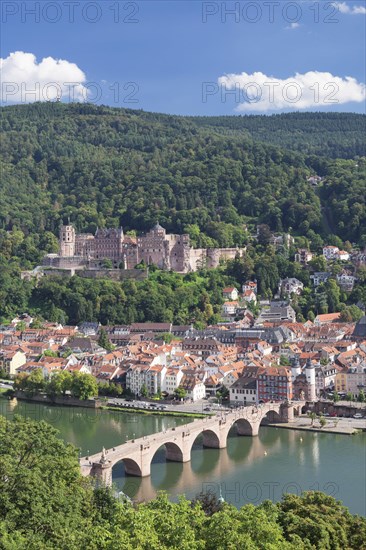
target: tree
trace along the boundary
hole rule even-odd
[[[223,400],[228,400],[230,395],[230,392],[228,388],[224,386],[222,386],[222,388],[218,391],[216,393],[216,397],[217,397]]]
[[[311,427],[315,426],[314,425],[314,423],[317,418],[317,414],[313,411],[311,411],[308,415],[311,420]]]
[[[321,415],[319,419],[320,428],[322,428],[326,426],[327,422],[326,418],[322,415]]]
[[[66,444],[59,438],[56,430],[44,421],[33,421],[17,416],[12,421],[0,416],[0,535],[7,548],[76,548],[86,544],[90,545],[93,531],[92,491],[81,477],[76,450],[73,446]]]
[[[192,508],[195,508],[198,503],[204,512],[205,512],[206,516],[211,516],[216,513],[223,509],[223,503],[219,499],[215,492],[211,491],[205,491],[207,492],[202,492],[195,496],[191,503]]]
[[[309,310],[307,315],[307,319],[312,322],[314,322],[315,318],[315,315],[313,311]]]
[[[72,374],[68,371],[64,370],[64,371],[54,373],[46,386],[46,393],[51,397],[62,396],[64,397],[68,391],[71,391],[73,380]]]
[[[26,380],[26,392],[33,396],[41,392],[45,387],[45,381],[41,368],[32,371]]]
[[[186,397],[187,393],[185,389],[182,387],[180,386],[174,390],[175,397],[180,400],[184,399]]]
[[[355,533],[358,520],[357,516],[352,518],[346,508],[332,497],[316,491],[308,491],[299,496],[292,494],[286,494],[277,506],[279,513],[277,521],[282,527],[285,539],[292,542],[293,547],[304,548],[334,549],[347,548],[359,548],[359,537],[365,528],[366,522],[362,521],[358,526],[359,532]]]
[[[357,400],[359,401],[357,402],[364,403],[366,400],[366,398],[364,390],[361,389],[359,392]]]
[[[356,322],[360,320],[364,314],[364,313],[360,308],[353,304],[351,305],[346,307],[341,313],[340,320],[344,322]]]
[[[111,259],[107,258],[102,260],[102,267],[106,269],[113,269],[113,263]]]
[[[337,391],[334,391],[333,393],[332,400],[333,398],[333,402],[338,402],[340,399],[340,397]]]
[[[104,328],[101,328],[99,332],[98,345],[108,351],[112,351],[113,350],[113,346],[110,341],[106,332]]]
[[[145,383],[143,383],[140,390],[140,394],[144,397],[148,397],[149,393],[147,387]]]
[[[259,244],[264,245],[268,245],[272,236],[271,230],[270,230],[269,226],[265,224],[262,224],[258,226],[258,235],[257,239]]]
[[[159,339],[161,338],[166,344],[170,344],[173,339],[174,339],[174,335],[171,333],[163,333]]]
[[[324,256],[315,256],[309,263],[309,264],[313,269],[314,271],[319,272],[326,271],[327,264]]]
[[[47,357],[58,357],[58,356],[57,352],[56,352],[52,350],[45,350],[43,353],[44,356]]]
[[[14,380],[13,387],[15,391],[26,391],[27,387],[27,381],[29,377],[29,374],[25,373],[20,373],[18,374],[17,374]]]
[[[334,279],[329,278],[325,285],[326,292],[327,296],[327,301],[329,309],[329,312],[338,312],[340,305],[340,288],[337,283]]]
[[[40,319],[39,318],[35,318],[32,322],[30,326],[30,328],[39,329],[43,329],[43,321]]]
[[[6,379],[10,378],[9,375],[5,369],[6,368],[0,368],[0,379]]]
[[[87,373],[73,373],[72,376],[71,388],[71,392],[72,396],[78,399],[82,400],[86,400],[90,398],[98,395],[98,385],[95,378],[91,375]]]
[[[287,356],[281,354],[280,359],[280,365],[283,366],[290,366],[291,364],[290,360],[287,357]]]
[[[352,401],[354,400],[353,396],[351,392],[349,392],[346,394],[346,398],[345,396],[346,401]]]

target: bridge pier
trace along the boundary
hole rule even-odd
[[[167,461],[178,462],[189,462],[191,459],[191,453],[190,448],[187,448],[183,447],[183,449],[179,448],[178,446],[166,444],[165,446],[166,450],[166,459]]]
[[[97,483],[102,485],[108,487],[112,486],[112,464],[108,463],[102,463],[98,462],[93,464],[91,468],[90,473],[97,481]]]
[[[237,434],[240,436],[257,436],[259,431],[259,424],[258,420],[257,422],[250,423],[244,419],[239,419],[236,423]]]
[[[281,422],[285,423],[289,423],[294,421],[294,406],[289,403],[282,403],[280,406],[280,412]]]
[[[222,434],[222,429],[220,429],[218,434],[213,431],[209,430],[205,430],[202,434],[203,438],[203,447],[206,448],[225,448],[226,446],[226,437],[225,439],[223,432]]]

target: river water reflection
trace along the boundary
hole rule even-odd
[[[201,439],[197,439],[192,449],[191,462],[183,463],[165,462],[165,453],[163,448],[156,453],[153,459],[150,478],[125,477],[122,462],[113,468],[113,480],[118,488],[137,500],[145,500],[155,497],[157,490],[166,490],[175,498],[180,494],[184,494],[190,499],[202,490],[210,489],[222,494],[225,500],[239,506],[249,502],[256,504],[265,499],[279,500],[283,492],[299,493],[304,490],[321,490],[343,501],[353,513],[365,515],[365,478],[366,456],[365,439],[363,434],[353,436],[302,432],[261,426],[258,438],[239,437],[230,432],[226,449],[203,449]],[[0,413],[10,417],[18,413],[37,420],[46,420],[58,429],[62,438],[80,448],[82,454],[99,452],[102,447],[109,448],[122,443],[128,438],[147,435],[190,422],[186,418],[146,415],[74,408],[51,407],[47,405],[10,401],[0,399]]]

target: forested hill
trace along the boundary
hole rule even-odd
[[[169,231],[188,232],[195,246],[229,246],[245,242],[246,235],[243,224],[267,223],[273,231],[291,230],[296,234],[310,236],[323,231],[322,206],[326,206],[332,230],[343,239],[358,241],[365,227],[365,161],[356,157],[364,147],[362,133],[365,117],[358,115],[291,114],[272,117],[232,117],[200,118],[182,117],[82,104],[43,103],[2,108],[0,226],[3,231],[16,228],[34,237],[29,251],[24,252],[25,258],[32,258],[37,250],[47,250],[51,247],[41,242],[45,235],[57,234],[60,222],[69,217],[79,230],[94,231],[97,226],[122,226],[126,229],[148,230],[158,219]],[[327,146],[332,157],[340,147],[343,160],[314,155],[320,142]],[[320,189],[315,191],[306,179],[315,172],[326,177]]]
[[[262,115],[256,115],[209,117],[195,117],[190,119],[197,125],[214,129],[228,135],[241,133],[250,135],[252,139],[277,145],[307,154],[315,154],[323,157],[352,159],[356,156],[365,156],[366,116],[352,113],[329,113],[315,112],[297,113],[279,114],[270,116]]]

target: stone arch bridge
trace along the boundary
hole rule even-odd
[[[248,406],[230,411],[222,411],[215,416],[202,419],[196,419],[191,423],[129,441],[112,449],[104,450],[100,453],[80,459],[81,474],[85,476],[94,476],[106,485],[112,485],[112,470],[114,465],[123,460],[126,475],[144,477],[150,475],[152,459],[160,447],[165,446],[166,460],[178,462],[187,462],[191,460],[191,449],[197,437],[203,435],[203,446],[211,448],[225,448],[227,444],[227,438],[230,430],[235,424],[238,436],[254,436],[258,435],[260,425],[263,420],[276,423],[282,422],[284,423],[291,422],[295,415],[301,412],[301,403],[271,403],[257,407]]]

